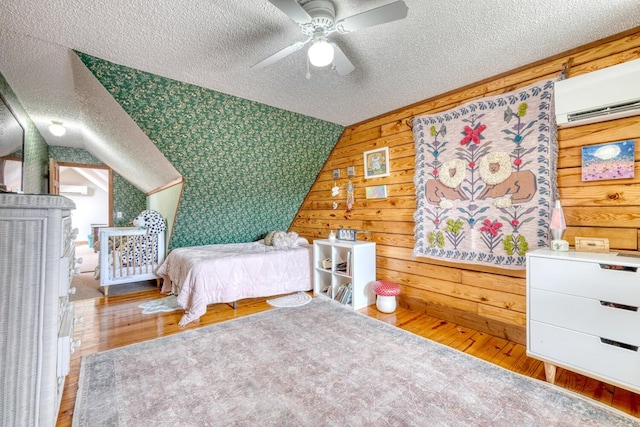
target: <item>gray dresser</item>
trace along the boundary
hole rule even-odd
[[[59,196],[12,194],[2,193],[0,199],[0,426],[55,426],[65,378],[69,371],[70,354],[78,343],[73,341],[74,305],[69,302],[70,284],[75,265],[74,233],[71,222],[71,210],[76,207],[70,199]]]

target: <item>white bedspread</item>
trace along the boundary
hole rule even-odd
[[[262,240],[255,242],[211,245],[173,249],[156,272],[164,279],[162,292],[176,294],[179,305],[186,310],[180,322],[180,327],[197,319],[206,312],[207,305],[220,302],[228,303],[243,299],[270,296],[308,290],[312,289],[312,247],[306,239],[300,237],[295,248],[277,249],[272,246],[266,246]]]

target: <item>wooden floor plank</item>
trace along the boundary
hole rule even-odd
[[[227,304],[210,305],[206,314],[183,329],[177,326],[182,314],[178,312],[143,315],[138,305],[164,296],[153,290],[140,293],[79,301],[75,303],[76,316],[83,316],[84,322],[76,324],[74,338],[82,340],[82,346],[72,354],[70,375],[67,376],[57,427],[71,426],[80,370],[81,357],[114,348],[178,333],[233,319],[271,309],[264,299],[251,299],[240,301],[236,310]],[[515,372],[544,381],[544,370],[542,362],[528,357],[524,346],[452,323],[400,307],[393,313],[380,313],[373,305],[359,311],[364,314],[432,340],[457,349]],[[587,397],[640,418],[640,395],[558,368],[558,386],[577,391]]]
[[[504,368],[512,371],[516,371],[515,366],[518,360],[524,355],[526,351],[525,347],[516,343],[511,342],[507,342],[498,354],[493,358],[488,361]]]
[[[582,394],[595,400],[607,405],[612,406],[614,394],[616,390],[616,387],[595,379],[589,378],[585,378],[585,385],[581,393]]]
[[[584,388],[586,381],[586,377],[571,371],[564,369],[561,375],[557,376],[556,380],[556,384],[572,391],[580,393]]]

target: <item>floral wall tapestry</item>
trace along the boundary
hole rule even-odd
[[[512,269],[525,269],[526,251],[549,246],[548,230],[550,211],[556,192],[557,140],[555,118],[553,112],[553,80],[537,83],[512,92],[467,103],[446,112],[414,118],[413,123],[416,157],[415,181],[417,209],[415,215],[415,244],[413,255],[433,258],[447,261],[487,265]]]

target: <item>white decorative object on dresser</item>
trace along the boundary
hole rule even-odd
[[[0,284],[2,296],[0,302],[0,363],[2,367],[0,374],[0,426],[55,426],[66,375],[69,371],[70,354],[79,343],[73,340],[74,308],[67,295],[75,290],[69,288],[75,265],[74,231],[71,225],[71,210],[76,207],[71,200],[61,196],[10,194],[0,194]]]
[[[330,298],[335,301],[340,302],[356,310],[375,303],[375,297],[371,283],[376,280],[376,256],[375,252],[376,246],[374,242],[330,240],[314,240],[314,295]]]
[[[613,253],[561,252],[541,249],[527,253],[527,355],[544,361],[547,381],[554,383],[556,365],[635,392],[640,392],[640,311],[640,258]]]

